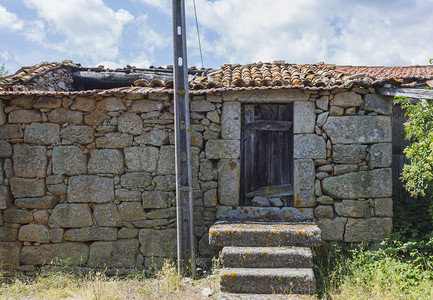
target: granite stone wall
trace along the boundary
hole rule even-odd
[[[33,274],[39,265],[58,263],[127,272],[135,268],[148,268],[166,258],[176,256],[176,229],[173,108],[172,95],[165,93],[144,94],[120,92],[0,95],[0,263],[2,268],[14,273]],[[216,220],[224,218],[239,205],[241,134],[241,104],[254,102],[283,103],[294,102],[294,156],[295,162],[294,203],[301,213],[314,217],[321,228],[323,240],[352,242],[381,239],[389,235],[392,225],[391,174],[391,102],[374,94],[374,89],[354,88],[350,90],[319,91],[283,90],[227,92],[193,96],[190,105],[195,234],[199,258],[205,260],[217,255],[217,250],[208,246],[208,229]]]

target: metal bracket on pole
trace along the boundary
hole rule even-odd
[[[186,39],[185,4],[184,0],[173,0],[173,32],[174,66],[174,92],[175,124],[176,172],[176,194],[177,216],[177,244],[178,266],[179,274],[184,275],[189,272],[195,277],[195,243],[193,231],[193,211],[192,188],[191,163],[190,129],[189,110],[188,77]]]

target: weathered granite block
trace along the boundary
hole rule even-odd
[[[233,158],[235,159],[240,157],[240,141],[236,140],[209,140],[206,144],[206,158],[211,159],[226,159]]]
[[[241,104],[238,102],[225,102],[222,107],[221,124],[221,135],[222,139],[227,140],[240,140],[241,136]]]
[[[115,198],[120,201],[132,201],[134,202],[141,201],[141,191],[122,189],[116,189],[115,192]]]
[[[374,206],[375,216],[382,217],[393,217],[393,199],[391,198],[376,198],[378,199],[374,199]]]
[[[105,113],[101,111],[97,110],[96,110],[91,113],[86,115],[85,114],[84,120],[86,125],[97,126],[95,125],[100,125],[106,120],[110,119],[110,117]]]
[[[199,179],[207,181],[214,180],[217,178],[217,171],[215,170],[214,169],[211,161],[207,160],[200,162],[200,164]]]
[[[53,196],[43,196],[45,197],[29,198],[21,198],[15,199],[15,205],[17,208],[38,209],[47,209],[52,208],[57,204],[58,200],[58,198]]]
[[[0,158],[7,158],[12,156],[12,145],[9,143],[3,140],[0,140]]]
[[[125,133],[116,133],[112,132],[114,133],[109,133],[102,137],[97,138],[96,140],[96,144],[97,148],[123,148],[127,147],[132,146],[133,142],[133,136]]]
[[[15,198],[36,197],[40,197],[45,195],[45,186],[44,179],[30,179],[24,178],[12,177],[10,180],[11,191]]]
[[[123,115],[118,118],[118,131],[128,133],[134,135],[140,135],[143,131],[143,122],[142,118],[138,115],[134,113],[128,113],[124,115]]]
[[[324,138],[315,134],[308,134],[306,135],[294,135],[294,159],[298,158],[309,159],[307,158],[316,159],[326,159],[326,142]]]
[[[354,107],[361,106],[362,102],[363,102],[362,99],[361,95],[358,94],[353,92],[344,92],[340,93],[337,93],[330,103],[333,105],[345,108],[350,107]]]
[[[317,206],[314,210],[314,215],[316,219],[333,219],[334,217],[334,211],[332,206],[330,205],[319,205],[321,206]]]
[[[217,197],[217,190],[215,189],[210,189],[204,193],[203,200],[205,208],[206,207],[216,207],[218,198]]]
[[[41,122],[42,120],[41,114],[39,111],[33,110],[16,110],[9,113],[9,123],[26,123]]]
[[[296,159],[294,162],[294,199],[296,207],[313,207],[315,200],[315,169],[314,165],[313,160],[307,159]]]
[[[149,257],[165,257],[169,258],[172,257],[176,257],[176,251],[177,247],[176,238],[176,229],[157,230],[151,229],[141,229],[139,233],[139,240],[141,245],[140,250],[143,255]]]
[[[123,154],[120,150],[116,149],[96,149],[91,152],[90,158],[88,164],[88,174],[122,174],[124,171],[124,163]]]
[[[53,173],[56,174],[77,175],[86,173],[87,166],[86,165],[86,157],[81,149],[77,146],[54,146],[52,155],[53,169]]]
[[[144,113],[154,111],[161,111],[164,107],[164,103],[157,101],[141,100],[137,100],[139,101],[134,101],[132,104],[132,111],[136,113]]]
[[[52,109],[61,107],[62,101],[63,100],[54,97],[50,97],[42,96],[44,97],[40,97],[35,100],[32,106],[36,109],[47,108]]]
[[[344,201],[334,203],[335,210],[338,215],[343,217],[347,217],[364,218],[370,217],[369,202],[366,200],[342,200]]]
[[[154,209],[147,213],[147,218],[150,219],[174,219],[176,216],[176,208],[174,207],[169,207],[171,208],[159,209]],[[194,220],[195,224],[197,225],[197,220]]]
[[[370,154],[369,166],[372,168],[386,168],[391,166],[392,160],[392,144],[390,143],[378,143],[380,144],[375,144],[371,146],[369,150]]]
[[[50,239],[52,243],[59,243],[63,241],[63,237],[64,229],[60,228],[53,228],[51,229],[50,230]]]
[[[139,229],[133,228],[122,227],[118,232],[118,238],[121,239],[130,239],[138,237]]]
[[[384,142],[392,142],[392,135],[391,118],[388,116],[343,116],[339,117],[335,116],[330,116],[324,126],[325,130],[333,144],[350,144],[359,143],[364,144]]]
[[[164,176],[155,176],[153,180],[156,186],[156,190],[169,192],[170,191],[175,191],[176,189],[176,180],[174,175],[166,175]]]
[[[167,208],[171,206],[175,201],[175,197],[174,193],[169,192],[153,191],[144,191],[142,195],[143,205],[144,209],[157,208]]]
[[[94,140],[95,131],[91,126],[79,125],[72,125],[64,128],[61,131],[62,142],[64,143],[71,144],[76,143],[80,144],[85,145],[92,143]]]
[[[126,173],[121,176],[121,185],[126,188],[132,188],[145,187],[149,186],[152,182],[152,178],[151,174],[144,172],[135,172],[131,173]]]
[[[50,226],[56,226],[68,228],[77,228],[88,227],[93,225],[91,210],[87,204],[58,204],[53,210],[50,216],[49,221]]]
[[[58,244],[46,244],[38,246],[26,246],[22,248],[20,259],[21,264],[30,265],[58,264],[59,265],[82,265],[86,263],[88,258],[89,252],[89,248],[87,245],[80,243],[60,243]]]
[[[211,111],[215,109],[215,105],[205,100],[194,100],[190,102],[190,111],[195,112],[206,112]]]
[[[327,241],[342,241],[345,230],[345,226],[347,222],[347,218],[343,218],[337,217],[338,218],[330,219],[324,219],[316,220],[316,224],[318,225],[321,230],[322,236],[322,240]]]
[[[133,239],[131,240],[125,240],[110,242],[96,242],[91,244],[89,257],[88,264],[91,267],[100,267],[129,268],[134,268],[137,255],[138,255],[139,243],[137,239]]]
[[[13,242],[17,241],[18,229],[5,227],[0,226],[0,242]]]
[[[364,171],[349,173],[343,175],[325,178],[323,181],[323,193],[337,199],[347,199],[370,198],[392,197],[392,178],[391,169],[377,169],[370,171]]]
[[[332,156],[334,163],[349,164],[354,164],[359,163],[366,158],[367,152],[367,145],[361,145],[357,144],[345,145],[338,144],[333,146],[333,151]]]
[[[81,242],[94,241],[102,240],[100,241],[112,241],[117,240],[117,228],[108,227],[92,226],[93,227],[88,227],[76,229],[72,229],[66,230],[62,238],[67,241],[77,241]]]
[[[355,219],[349,218],[346,227],[344,238],[344,242],[351,242],[374,241],[380,241],[390,236],[392,229],[392,218],[377,218],[359,219]]]
[[[0,126],[5,124],[6,122],[6,114],[4,112],[4,105],[3,101],[1,102],[0,103]]]
[[[46,147],[42,146],[30,146],[26,144],[14,144],[13,164],[13,168],[15,175],[19,177],[30,178],[36,177],[39,178],[45,178],[47,165]]]
[[[334,175],[340,175],[356,171],[358,168],[358,166],[354,164],[349,165],[343,164],[345,165],[335,165],[334,168]]]
[[[72,106],[71,109],[74,109],[82,111],[87,112],[93,111],[96,107],[96,103],[94,99],[86,97],[77,97],[75,98],[75,102]]]
[[[38,224],[27,224],[29,225],[24,225],[20,227],[19,231],[18,238],[21,241],[30,242],[45,243],[49,243],[50,241],[50,237],[48,227]]]
[[[323,126],[326,122],[329,115],[329,112],[325,112],[320,114],[317,116],[317,124],[319,127],[323,127]]]
[[[19,268],[20,262],[21,243],[19,242],[0,242],[0,264],[2,268],[2,269],[9,270],[16,270]]]
[[[126,164],[129,171],[140,171],[151,172],[155,171],[157,167],[159,150],[155,147],[148,146],[146,147],[130,147],[124,149],[125,157]]]
[[[219,161],[217,169],[218,171],[218,198],[219,204],[228,206],[231,205],[235,206],[239,205],[239,199],[240,177],[240,164],[239,160],[233,159],[223,159]]]
[[[327,111],[328,109],[329,101],[329,97],[325,95],[326,96],[323,96],[317,100],[316,99],[316,104],[317,108],[323,110],[323,111]]]
[[[60,108],[53,110],[48,114],[48,118],[50,122],[64,124],[64,123],[75,124],[82,124],[83,122],[83,115],[81,111],[74,111],[63,108]]]
[[[60,127],[58,124],[44,123],[33,123],[26,126],[24,134],[24,142],[32,144],[51,145],[56,144],[60,142]]]
[[[162,146],[160,149],[159,156],[157,172],[158,175],[166,175],[175,174],[175,146]]]
[[[4,211],[4,221],[8,223],[14,223],[23,224],[31,222],[33,219],[32,213],[30,211],[21,209],[14,208],[10,208]]]
[[[93,215],[96,222],[99,226],[105,226],[118,227],[123,226],[123,221],[118,210],[117,205],[116,205],[112,203],[107,203],[109,204],[98,204],[94,205],[93,210]]]
[[[69,178],[68,193],[68,202],[85,202],[102,203],[109,202],[114,200],[114,184],[112,178],[103,177],[92,175],[82,175],[80,176],[74,176]]]
[[[147,145],[160,146],[168,143],[168,132],[164,130],[156,128],[153,128],[151,131],[143,133],[143,134],[139,136],[134,139],[136,142],[142,145]]]
[[[392,97],[383,97],[379,95],[375,94],[368,94],[366,95],[365,96],[364,109],[376,112],[380,114],[389,115],[392,113],[392,109],[393,101]]]
[[[113,111],[126,110],[126,108],[124,104],[122,99],[115,97],[107,97],[102,100],[97,102],[97,108],[104,111]]]
[[[302,134],[313,133],[316,119],[315,106],[315,102],[299,101],[295,101],[293,108],[293,134]]]
[[[11,194],[7,186],[3,185],[0,185],[0,210],[2,210],[6,209],[9,205],[11,201]]]
[[[137,221],[146,219],[146,214],[144,210],[141,202],[123,202],[118,206],[119,210],[121,216],[124,221]]]
[[[23,132],[21,127],[19,124],[16,124],[12,125],[4,125],[0,126],[0,139],[15,139],[22,138],[23,136]]]

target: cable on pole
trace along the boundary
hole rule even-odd
[[[203,56],[202,51],[200,35],[199,31],[199,27],[197,15],[196,2],[197,1],[193,0],[194,11],[195,15],[196,28],[198,39],[199,48],[201,61],[202,67],[203,69],[204,67]]]

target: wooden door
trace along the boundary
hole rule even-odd
[[[241,194],[240,196],[242,205],[251,205],[251,200],[253,196],[276,197],[281,197],[293,195],[293,128],[292,124],[293,116],[293,104],[244,104],[242,114],[242,161],[241,184]]]

